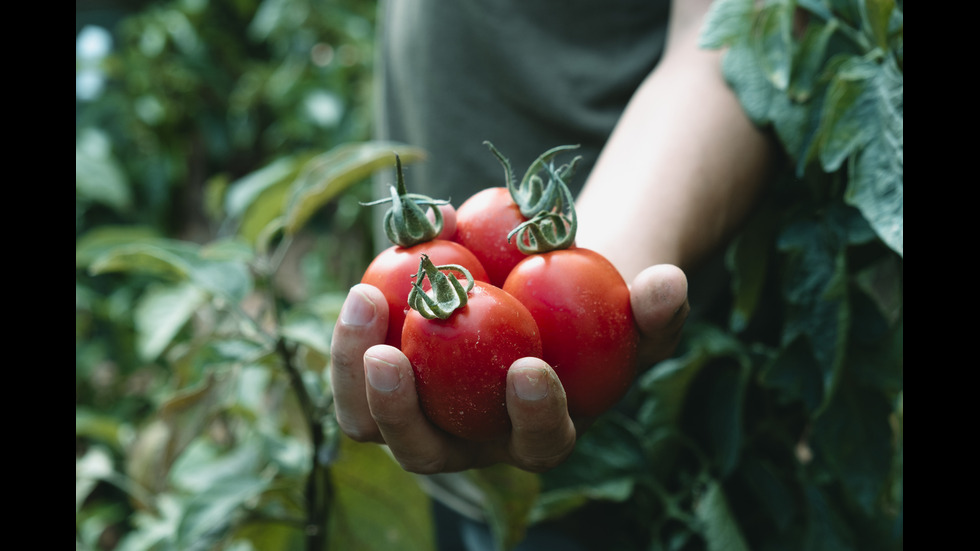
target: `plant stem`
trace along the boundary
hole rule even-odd
[[[327,460],[321,460],[321,453],[325,446],[324,429],[323,423],[319,420],[319,416],[299,371],[293,363],[292,354],[284,339],[280,338],[277,343],[277,349],[283,360],[287,374],[309,428],[311,441],[311,469],[308,475],[304,491],[304,497],[307,515],[304,529],[307,551],[323,551],[327,549],[326,528],[330,500],[333,494],[328,464]]]

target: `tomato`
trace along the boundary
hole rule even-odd
[[[418,270],[420,254],[428,254],[436,264],[457,264],[466,267],[471,273],[474,279],[485,282],[489,281],[489,276],[476,256],[460,244],[447,240],[435,239],[408,247],[394,246],[388,248],[375,257],[362,276],[361,282],[376,286],[384,295],[389,307],[389,319],[385,344],[397,347],[401,346],[402,327],[409,309],[407,300],[412,287],[412,278]]]
[[[543,359],[555,370],[566,392],[569,414],[574,418],[594,418],[611,407],[626,393],[635,377],[639,334],[634,322],[628,285],[618,271],[605,257],[589,249],[573,247],[530,255],[513,269],[502,288],[528,308],[542,333]]]
[[[509,161],[489,142],[484,142],[504,167],[506,186],[487,188],[468,198],[456,211],[456,233],[454,240],[471,250],[481,261],[489,274],[491,284],[501,286],[512,268],[526,256],[519,248],[516,239],[510,241],[507,236],[512,230],[540,212],[551,210],[561,198],[557,194],[555,179],[566,177],[572,173],[580,157],[556,169],[549,161],[561,152],[577,148],[579,146],[558,146],[543,153],[531,164],[521,181],[517,182]],[[539,177],[542,170],[551,174],[547,181]]]
[[[510,231],[526,220],[517,204],[513,200],[508,189],[504,187],[491,187],[476,193],[459,206],[456,212],[456,232],[454,240],[473,252],[483,265],[493,285],[501,286],[512,268],[527,256],[517,248],[516,241],[508,242],[507,236]]]
[[[423,411],[434,424],[452,434],[468,440],[485,441],[507,436],[511,426],[506,406],[506,377],[511,364],[517,359],[528,356],[541,357],[542,341],[536,324],[527,308],[506,292],[485,282],[475,282],[471,290],[464,294],[466,302],[443,319],[425,317],[415,309],[410,310],[404,324],[401,347],[413,367],[417,391]]]

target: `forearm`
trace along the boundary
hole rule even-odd
[[[599,158],[577,202],[579,221],[578,245],[597,250],[611,259],[628,281],[650,264],[670,263],[689,270],[726,239],[745,217],[766,177],[773,153],[769,139],[747,119],[732,91],[727,86],[721,75],[719,52],[698,50],[696,43],[700,17],[673,33],[663,61],[637,91]]]

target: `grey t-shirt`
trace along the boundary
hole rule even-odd
[[[569,161],[575,154],[583,157],[576,175],[569,184],[575,194],[581,188],[599,153],[635,89],[657,64],[663,51],[669,7],[666,0],[487,0],[471,1],[401,0],[385,2],[380,13],[376,137],[420,147],[428,152],[427,160],[404,167],[408,190],[451,201],[456,206],[481,188],[504,185],[504,170],[482,141],[489,140],[510,160],[518,179],[538,155],[557,145],[581,144],[577,151],[560,155],[558,162]],[[393,183],[389,173],[377,181],[376,197],[387,196],[385,184]]]

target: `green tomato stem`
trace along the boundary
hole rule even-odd
[[[475,281],[470,272],[463,266],[454,264],[435,266],[426,254],[421,254],[419,269],[408,298],[409,306],[420,313],[425,319],[447,319],[457,310],[466,305],[468,293],[475,286]],[[445,274],[444,271],[450,271],[462,274],[467,282],[465,289],[457,277]],[[427,276],[432,286],[431,295],[423,290],[421,284]]]
[[[391,202],[391,206],[385,215],[383,224],[386,235],[391,242],[402,247],[408,247],[435,239],[442,230],[444,222],[442,212],[437,206],[449,204],[448,200],[436,200],[424,195],[407,192],[400,157],[395,153],[397,172],[397,186],[389,186],[391,197],[361,204],[363,206],[372,206]],[[433,220],[429,220],[425,213],[431,209],[433,213]]]

